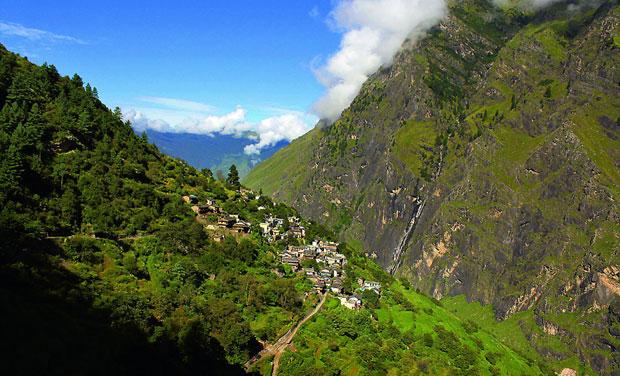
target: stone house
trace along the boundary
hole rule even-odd
[[[248,222],[242,221],[238,221],[232,225],[232,230],[237,233],[240,234],[247,234],[250,230],[250,225],[252,225]]]
[[[305,238],[305,228],[302,226],[291,226],[289,230],[289,232],[293,238],[299,238],[297,239]]]
[[[236,223],[236,219],[234,217],[230,216],[222,216],[218,218],[218,226],[222,227],[223,228],[230,228]]]

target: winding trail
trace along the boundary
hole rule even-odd
[[[300,328],[317,313],[319,312],[326,300],[329,294],[325,293],[322,297],[321,300],[314,309],[299,322],[296,326],[281,337],[274,343],[267,346],[245,364],[245,368],[247,369],[255,363],[268,356],[275,355],[274,358],[272,372],[272,376],[276,376],[279,366],[279,362],[282,354],[290,344]]]

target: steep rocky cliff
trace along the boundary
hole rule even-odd
[[[258,166],[246,182],[298,207],[302,212],[335,227],[347,241],[364,250],[392,272],[410,279],[415,286],[437,298],[464,293],[468,299],[493,304],[498,320],[524,310],[534,310],[537,324],[550,336],[556,336],[598,371],[610,373],[619,368],[617,308],[613,308],[620,294],[620,38],[620,9],[617,2],[561,3],[532,15],[514,9],[499,9],[483,1],[453,2],[450,16],[418,43],[405,45],[391,67],[383,69],[370,78],[354,102],[332,126],[321,126]],[[540,348],[547,356],[562,357],[561,350]]]

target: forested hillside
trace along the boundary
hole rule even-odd
[[[199,171],[176,159],[165,156],[143,138],[135,136],[129,124],[122,122],[119,111],[111,112],[97,99],[97,90],[83,83],[79,76],[61,77],[52,65],[36,66],[0,47],[0,178],[1,320],[3,369],[10,374],[172,374],[243,373],[241,365],[260,348],[258,340],[271,340],[289,327],[311,302],[301,300],[308,287],[294,273],[282,279],[269,270],[282,268],[275,260],[274,248],[256,237],[227,237],[216,244],[180,197],[190,194],[217,202],[228,211],[250,221],[274,213],[283,216],[296,214],[292,209],[272,204],[267,198],[242,199],[234,180],[228,183],[214,179],[208,170]],[[261,204],[269,208],[258,214],[256,207]]]
[[[290,245],[299,245],[316,239],[331,240],[331,232],[311,221],[299,220],[306,230],[302,239],[286,237],[268,241],[258,225],[268,217],[295,218],[298,212],[240,186],[236,169],[232,169],[226,179],[215,179],[209,170],[199,171],[176,159],[163,155],[143,137],[137,137],[116,111],[110,111],[97,99],[97,91],[77,77],[61,77],[52,65],[37,66],[0,47],[0,207],[0,321],[2,368],[5,373],[24,375],[139,375],[178,374],[182,375],[271,373],[271,357],[252,365],[249,361],[263,346],[276,342],[316,306],[321,295],[314,292],[312,282],[280,261],[280,252]],[[292,342],[296,352],[284,351],[279,372],[283,374],[332,374],[340,372],[380,375],[390,372],[444,374],[548,374],[564,366],[581,367],[576,360],[548,365],[528,346],[512,348],[471,320],[463,320],[436,301],[412,290],[407,282],[394,279],[371,260],[342,243],[337,249],[348,257],[342,293],[359,295],[364,305],[353,310],[342,306],[336,296],[327,295],[327,303]],[[361,291],[361,280],[372,280],[381,288]],[[235,217],[242,228],[236,233],[226,223]]]
[[[435,298],[461,302],[459,295],[491,307],[496,320],[487,321],[491,327],[513,321],[515,331],[549,360],[578,356],[599,372],[612,375],[620,366],[618,320],[620,285],[620,212],[618,206],[620,179],[620,85],[620,9],[618,1],[560,1],[540,10],[525,10],[515,6],[520,1],[502,2],[468,0],[450,2],[450,15],[417,43],[404,45],[391,66],[379,70],[367,81],[358,96],[333,125],[322,124],[255,168],[244,182],[298,208],[302,214],[331,225],[344,240],[377,259],[385,269],[410,281],[415,287]],[[474,317],[488,313],[488,306],[479,310],[454,308]]]

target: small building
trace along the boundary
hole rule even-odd
[[[316,276],[316,272],[315,272],[314,268],[304,268],[303,270],[306,277],[310,278]]]
[[[314,284],[313,288],[315,291],[322,292],[325,290],[326,284],[325,280],[324,280],[321,278],[317,278]]]
[[[250,223],[243,221],[238,221],[232,225],[232,230],[237,233],[240,234],[247,234],[250,230]]]
[[[332,277],[332,272],[330,270],[326,269],[321,269],[319,273],[321,277],[325,278],[329,278]]]
[[[216,207],[212,205],[199,205],[198,208],[198,214],[201,215],[215,214],[219,213],[219,208]]]
[[[218,218],[218,226],[222,227],[223,228],[231,228],[236,222],[235,218],[234,218],[230,216],[222,216]]]
[[[343,287],[343,283],[341,279],[339,278],[334,278],[333,280],[330,288],[333,293],[340,294],[342,291]]]
[[[381,288],[381,284],[380,282],[370,281],[365,281],[362,286],[361,289],[362,291],[371,290],[375,291],[378,295],[380,292]]]
[[[312,259],[316,258],[317,255],[316,248],[312,247],[313,246],[309,246],[304,248],[304,258],[308,259]]]
[[[325,256],[324,259],[325,263],[330,266],[332,266],[336,264],[336,259],[334,257],[330,256]]]
[[[293,246],[289,245],[288,248],[288,252],[291,254],[295,255],[295,256],[300,258],[304,258],[305,252],[305,247],[303,246]]]
[[[183,201],[188,204],[197,204],[198,202],[198,197],[194,195],[187,195],[182,197]]]
[[[276,227],[283,226],[284,224],[284,220],[276,217],[271,216],[267,218],[266,221],[271,227]]]
[[[338,298],[340,301],[341,305],[342,305],[347,308],[353,310],[361,308],[362,304],[362,301],[358,298],[354,296],[348,297],[347,297],[342,296]]]
[[[290,266],[294,270],[292,271],[297,271],[299,268],[299,259],[296,257],[286,254],[285,253],[282,257],[281,262]]]
[[[339,244],[340,243],[320,241],[322,242],[319,242],[319,247],[325,252],[329,253],[331,252],[336,253],[339,245]]]
[[[344,267],[347,263],[347,259],[345,255],[338,253],[337,253],[332,257],[334,257],[336,264],[341,265],[339,266]]]
[[[297,238],[300,239],[305,237],[305,228],[302,226],[291,226],[289,230],[289,232],[293,238]]]

